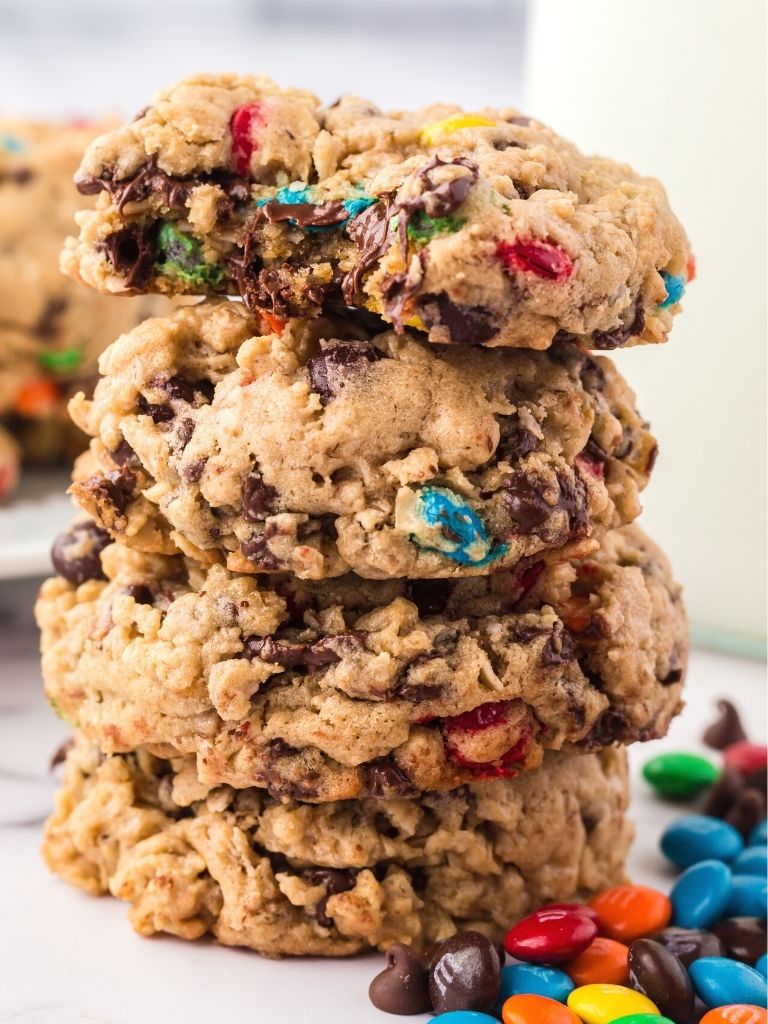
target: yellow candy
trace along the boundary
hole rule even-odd
[[[433,145],[441,139],[465,128],[476,127],[492,127],[497,123],[479,114],[454,114],[442,120],[432,123],[421,130],[421,139],[424,145]]]
[[[643,1013],[660,1015],[660,1011],[652,1001],[642,994],[623,986],[608,984],[591,984],[574,989],[568,997],[567,1006],[583,1020],[585,1024],[608,1024],[630,1014]]]

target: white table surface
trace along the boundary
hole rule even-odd
[[[92,899],[49,875],[38,855],[42,823],[51,806],[54,784],[46,769],[51,754],[65,734],[65,726],[49,711],[42,694],[37,661],[37,641],[30,610],[35,591],[34,580],[7,582],[0,586],[0,860],[2,887],[0,910],[0,1024],[222,1024],[240,1020],[255,1024],[392,1024],[398,1019],[375,1010],[367,1000],[367,986],[383,961],[376,956],[337,961],[312,959],[271,962],[247,951],[221,948],[210,942],[186,943],[171,937],[144,939],[134,934],[126,919],[127,905],[108,898]],[[664,749],[700,750],[700,732],[713,716],[713,701],[726,694],[740,706],[754,739],[765,738],[766,689],[764,665],[697,650],[693,653],[685,713],[674,723],[669,738],[633,748],[634,788],[632,813],[638,830],[628,870],[635,880],[668,888],[672,877],[656,849],[659,832],[679,811],[652,798],[639,776],[640,765],[652,754]],[[407,1018],[420,1024],[425,1018]]]

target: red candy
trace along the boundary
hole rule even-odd
[[[599,925],[599,919],[595,910],[587,904],[572,902],[555,903],[547,904],[539,908],[539,913],[543,911],[558,910],[565,910],[581,914],[592,920]]]
[[[481,762],[473,760],[460,750],[462,737],[472,736],[489,729],[503,727],[507,721],[509,707],[513,702],[501,701],[482,704],[470,711],[444,720],[442,726],[447,755],[454,763],[471,770],[476,778],[481,779],[513,777],[516,773],[514,766],[525,757],[532,729],[529,725],[524,725],[516,742],[495,760],[490,762]]]
[[[573,263],[570,256],[562,249],[550,243],[542,242],[535,239],[519,239],[513,243],[501,241],[496,245],[496,255],[509,270],[530,273],[542,278],[560,283],[570,277],[573,271]]]
[[[597,926],[594,920],[583,913],[568,909],[553,908],[540,910],[522,920],[509,931],[504,940],[504,947],[510,955],[524,962],[552,964],[565,962],[576,957],[588,947],[597,934]]]
[[[250,168],[250,161],[252,154],[260,147],[255,139],[253,129],[266,123],[261,102],[255,102],[244,105],[233,112],[230,122],[230,128],[232,140],[233,157],[236,171],[242,175],[247,175]]]
[[[768,762],[768,747],[755,744],[745,740],[734,743],[726,748],[723,753],[723,760],[727,765],[743,774],[748,775],[764,767]]]
[[[501,701],[482,704],[469,711],[445,720],[446,729],[450,732],[456,729],[472,733],[478,732],[506,721],[507,715],[507,708],[510,702]]]

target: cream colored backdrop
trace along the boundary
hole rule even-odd
[[[533,0],[530,20],[527,84],[527,109],[588,150],[614,156],[664,180],[674,207],[688,229],[697,258],[698,275],[688,292],[668,345],[619,353],[616,360],[639,394],[639,407],[660,437],[660,458],[646,498],[645,524],[668,551],[685,586],[696,633],[709,640],[753,651],[765,635],[766,523],[766,0]]]

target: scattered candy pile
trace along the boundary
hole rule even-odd
[[[586,904],[552,904],[536,911],[509,929],[500,950],[480,932],[465,931],[434,945],[423,957],[400,943],[387,950],[386,967],[370,984],[370,1000],[382,1011],[403,1015],[433,1012],[438,1024],[631,1024],[768,1024],[766,928],[768,853],[766,842],[766,747],[748,742],[735,707],[721,700],[719,718],[704,734],[706,744],[723,752],[722,770],[705,758],[685,753],[664,754],[646,763],[643,775],[660,796],[679,801],[693,800],[707,790],[701,812],[677,819],[661,836],[661,851],[681,872],[669,896],[646,886],[626,884],[601,893]],[[504,965],[507,953],[515,962]]]

